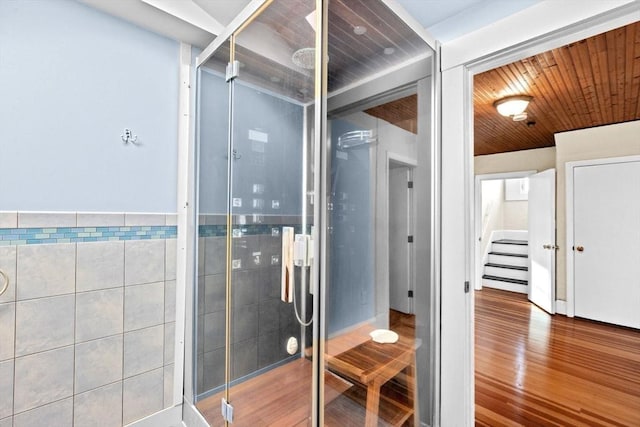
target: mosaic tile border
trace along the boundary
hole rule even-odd
[[[280,236],[282,227],[287,226],[280,224],[249,224],[245,225],[236,225],[232,226],[232,237],[239,237],[251,235],[270,235],[276,237]],[[226,236],[226,225],[198,225],[198,237],[222,237]],[[299,225],[293,225],[295,233],[300,233],[303,228]]]
[[[32,228],[0,228],[0,246],[43,244],[55,244],[64,243],[132,240],[166,239],[177,237],[177,226],[103,226],[99,227],[54,227]]]

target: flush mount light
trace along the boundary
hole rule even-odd
[[[524,120],[527,116],[525,111],[532,98],[531,96],[523,95],[519,95],[515,96],[509,96],[494,102],[494,106],[500,114],[506,117],[511,117],[515,121]]]
[[[367,28],[364,26],[357,25],[359,26],[353,26],[353,32],[357,35],[362,35],[366,33],[367,32]]]
[[[391,47],[386,47],[383,51],[385,55],[391,55],[395,52],[395,48]]]

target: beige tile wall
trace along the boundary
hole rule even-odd
[[[172,405],[175,322],[175,271],[176,239],[24,245],[0,247],[0,268],[10,278],[10,287],[0,298],[0,427],[54,425],[58,427],[73,426],[121,426],[152,414]],[[93,214],[3,213],[0,217],[0,228],[19,227],[161,225],[174,222],[173,215]]]

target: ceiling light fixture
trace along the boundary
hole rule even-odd
[[[527,118],[527,114],[525,111],[529,103],[532,99],[532,97],[527,95],[517,95],[515,96],[509,96],[501,99],[494,102],[494,106],[500,114],[506,117],[511,117],[515,121],[525,120]]]
[[[391,47],[386,47],[383,52],[384,52],[385,55],[391,55],[395,52],[395,48]]]
[[[353,32],[357,35],[362,35],[366,33],[367,32],[367,28],[364,26],[357,25],[359,26],[353,26]]]

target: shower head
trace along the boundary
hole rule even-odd
[[[354,131],[347,132],[339,136],[338,141],[338,148],[342,150],[358,147],[364,145],[368,145],[377,143],[377,137],[373,130],[358,130]]]
[[[299,67],[306,69],[313,69],[315,66],[315,48],[310,47],[308,48],[302,48],[294,52],[292,56],[292,60],[293,64]]]

